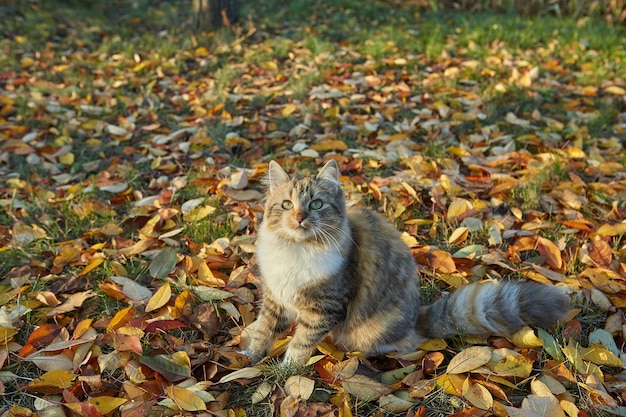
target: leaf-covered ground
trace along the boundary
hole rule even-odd
[[[16,2],[0,6],[0,331],[0,407],[6,415],[168,415],[192,413],[223,416],[366,416],[370,415],[553,416],[626,415],[625,333],[626,281],[626,43],[624,30],[593,19],[525,19],[505,14],[430,14],[382,2],[352,1],[267,1],[243,9],[244,23],[217,34],[192,34],[187,2]],[[344,351],[325,342],[306,369],[282,369],[271,359],[253,367],[240,353],[241,330],[255,319],[259,298],[254,262],[254,233],[262,213],[262,177],[271,158],[292,171],[313,172],[329,157],[339,162],[349,203],[377,208],[402,231],[417,260],[427,300],[470,282],[487,279],[527,279],[571,288],[573,303],[569,318],[556,329],[525,329],[510,339],[494,337],[428,342],[409,355],[372,358]],[[289,335],[275,345],[273,356],[279,356]]]

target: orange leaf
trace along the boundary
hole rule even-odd
[[[117,312],[113,318],[109,323],[107,327],[107,333],[110,333],[119,328],[124,326],[129,323],[133,319],[134,319],[136,314],[136,310],[131,306]]]
[[[452,273],[456,271],[456,266],[452,257],[450,253],[443,251],[438,250],[434,250],[427,253],[426,254],[427,261],[429,266],[438,272],[447,274]]]
[[[73,335],[72,339],[80,339],[86,332],[86,331],[90,329],[93,321],[93,319],[84,319],[76,325]]]
[[[128,351],[137,353],[142,355],[143,350],[139,336],[135,335],[129,335],[117,334],[113,333],[112,336],[111,343],[115,350],[121,352]]]
[[[594,240],[589,243],[588,248],[588,254],[596,264],[600,267],[609,267],[612,261],[612,250],[610,246],[606,241],[602,240]]]
[[[540,254],[546,258],[546,263],[556,270],[560,270],[562,268],[563,264],[561,253],[558,247],[551,241],[543,237],[539,237],[537,241],[537,248]]]

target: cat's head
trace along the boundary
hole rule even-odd
[[[265,206],[264,223],[270,230],[285,239],[300,242],[306,241],[312,243],[332,245],[342,241],[342,237],[345,233],[346,217],[346,207],[339,181],[339,169],[335,160],[329,160],[316,176],[290,178],[275,160],[270,162],[268,176],[268,186],[267,201]]]

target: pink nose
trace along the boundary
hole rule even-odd
[[[302,223],[305,219],[304,215],[300,213],[299,213],[297,214],[296,215],[296,219],[299,224],[303,224]]]

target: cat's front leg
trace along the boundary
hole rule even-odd
[[[274,301],[267,293],[263,298],[263,304],[257,320],[244,329],[242,333],[242,339],[249,341],[248,348],[241,352],[250,358],[252,362],[257,362],[264,357],[276,338],[289,327],[290,321],[286,314],[285,309]]]
[[[315,348],[324,338],[345,316],[345,312],[343,308],[338,309],[334,311],[327,309],[320,309],[316,308],[303,312],[298,316],[296,329],[293,337],[289,344],[283,361],[283,365],[293,364],[298,365],[305,365],[310,358]]]

